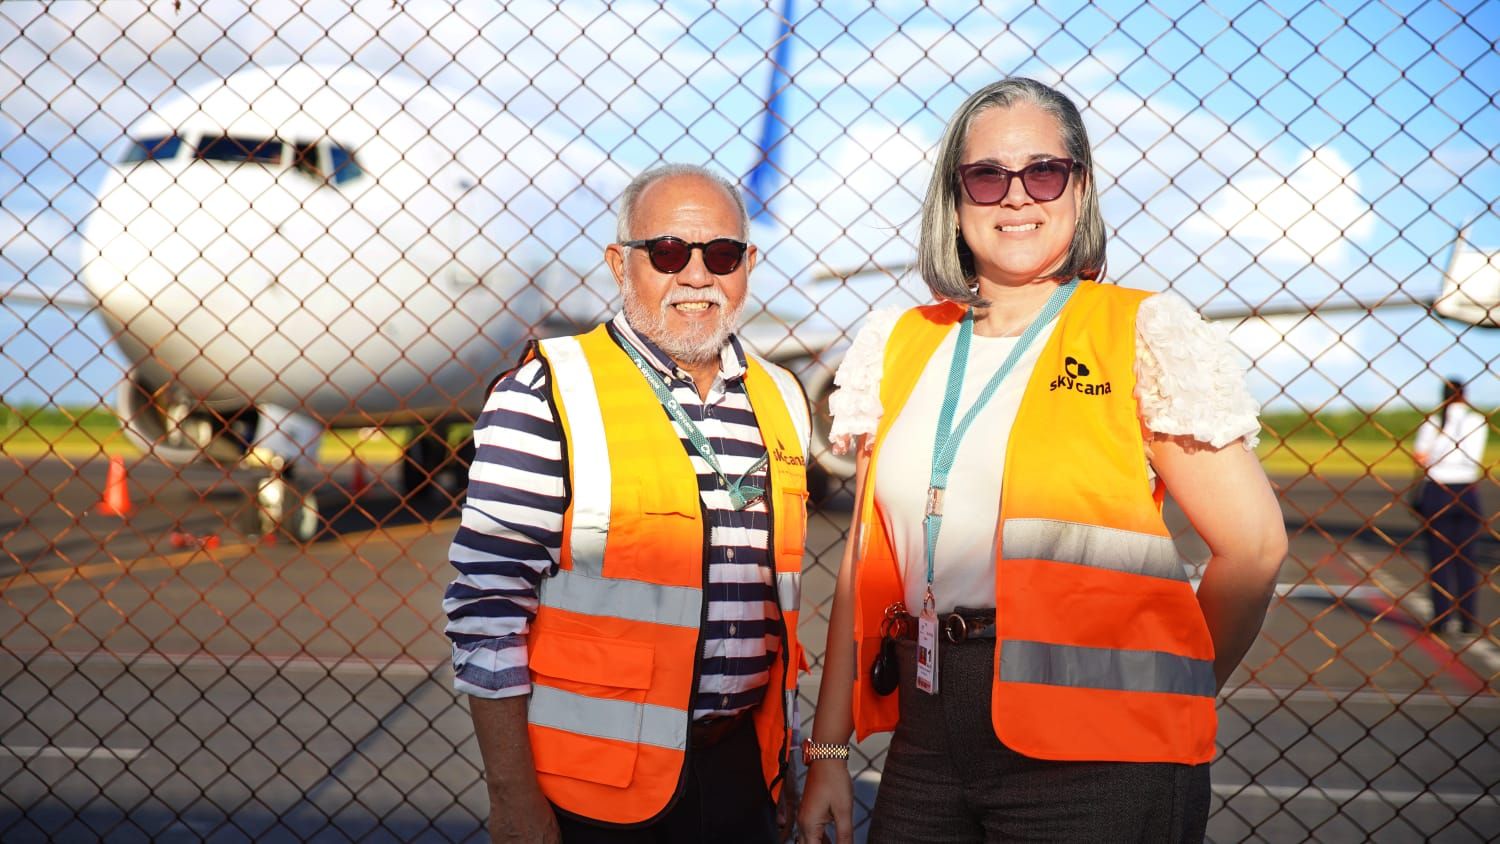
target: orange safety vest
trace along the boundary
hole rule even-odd
[[[1213,645],[1203,616],[1161,514],[1164,489],[1148,482],[1143,434],[1134,397],[1135,323],[1138,304],[1150,293],[1083,281],[1065,307],[1024,391],[1005,454],[995,563],[996,657],[990,712],[995,733],[1008,747],[1031,757],[1059,760],[1203,763],[1212,759],[1216,729]],[[886,346],[880,396],[883,410],[860,504],[855,627],[858,661],[854,708],[858,736],[895,728],[898,696],[879,696],[869,687],[868,670],[879,648],[881,619],[887,606],[903,598],[904,584],[890,541],[875,510],[873,488],[884,439],[937,347],[963,314],[962,307],[947,303],[908,310],[894,326]]]
[[[695,471],[673,424],[629,357],[601,326],[584,335],[544,340],[537,347],[549,366],[552,395],[567,444],[570,502],[565,514],[559,571],[540,585],[540,604],[528,638],[532,691],[529,706],[529,735],[539,783],[547,798],[566,811],[598,821],[627,825],[651,822],[673,805],[683,776],[706,612],[708,530]],[[806,521],[806,460],[809,424],[806,400],[794,376],[782,369],[749,357],[746,388],[764,440],[771,454],[769,504],[776,588],[786,635],[764,699],[754,712],[765,780],[774,799],[787,769],[800,651],[796,633]]]

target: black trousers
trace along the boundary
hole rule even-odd
[[[928,695],[914,689],[916,643],[902,640],[897,648],[901,663],[900,718],[889,749],[871,821],[869,842],[1099,842],[1202,842],[1210,803],[1209,766],[1162,763],[1064,762],[1032,759],[1007,748],[995,735],[990,718],[991,680],[994,669],[993,639],[939,645],[939,695]]]
[[[649,826],[626,829],[604,827],[558,813],[558,821],[565,844],[696,844],[700,842],[725,842],[729,844],[774,844],[777,837],[775,809],[761,771],[760,752],[752,718],[745,717],[733,731],[712,747],[690,750],[682,793],[667,814]]]
[[[1433,610],[1431,627],[1441,627],[1449,618],[1458,617],[1462,630],[1469,632],[1477,630],[1479,623],[1476,607],[1480,575],[1475,559],[1477,541],[1483,530],[1483,520],[1478,484],[1444,484],[1429,480],[1424,485],[1421,500],[1421,512],[1426,520],[1426,538]]]

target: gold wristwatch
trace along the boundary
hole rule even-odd
[[[802,744],[802,755],[804,766],[815,761],[831,759],[848,760],[850,753],[850,745],[840,743],[816,742],[809,738],[805,738]]]

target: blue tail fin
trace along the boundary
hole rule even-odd
[[[780,144],[787,127],[781,112],[784,106],[788,62],[791,42],[790,31],[794,12],[792,0],[785,0],[777,33],[761,134],[758,146],[759,152],[756,164],[745,180],[747,210],[752,220],[764,220],[769,214],[769,206],[779,180],[778,159],[780,155]]]

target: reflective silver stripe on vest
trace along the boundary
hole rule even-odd
[[[752,359],[766,371],[777,388],[798,436],[798,447],[804,458],[809,454],[811,423],[808,402],[803,391],[793,375],[783,368],[747,352],[747,358]]]
[[[1140,692],[1158,692],[1209,697],[1216,696],[1212,662],[1163,652],[1070,646],[1020,640],[1005,640],[1001,645],[999,676],[1000,681]]]
[[[1117,529],[1048,519],[1028,518],[1013,518],[1004,521],[1001,550],[1004,558],[1050,560],[1186,582],[1188,578],[1181,559],[1172,540],[1167,537]]]
[[[571,448],[570,468],[573,517],[568,545],[576,571],[597,576],[602,572],[605,546],[610,524],[612,476],[601,410],[591,371],[577,337],[561,337],[542,341],[540,345],[549,365],[553,386],[560,398],[567,417],[567,435]]]
[[[783,613],[797,611],[800,606],[800,586],[801,574],[797,572],[779,572],[775,574],[779,608]]]
[[[696,588],[662,585],[627,579],[594,577],[573,570],[559,569],[555,575],[542,581],[540,588],[540,601],[543,606],[589,615],[697,629],[700,621],[702,592]]]
[[[590,697],[539,684],[533,684],[528,713],[530,723],[574,733],[631,743],[638,743],[680,751],[685,751],[688,728],[688,714],[685,710],[621,700]]]

